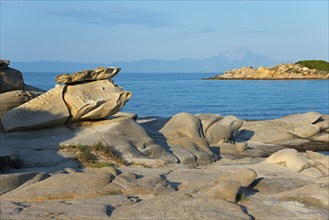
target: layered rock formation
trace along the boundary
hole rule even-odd
[[[214,79],[223,80],[228,79],[228,80],[232,79],[241,80],[275,80],[298,79],[329,79],[329,71],[321,71],[316,69],[312,69],[303,66],[299,64],[281,64],[276,66],[267,68],[262,66],[258,68],[248,67],[243,67],[239,69],[234,69],[229,71],[225,71],[223,75],[219,75],[206,79]]]
[[[9,67],[10,61],[8,60],[0,60],[0,104],[1,102],[0,109],[0,119],[4,113],[38,96],[44,92],[43,90],[27,85],[24,82],[22,74],[20,71]]]
[[[114,114],[118,112],[130,98],[132,93],[123,90],[118,86],[114,85],[109,79],[117,74],[121,70],[118,68],[106,68],[100,67],[95,70],[91,70],[75,73],[71,75],[61,75],[57,77],[57,81],[66,83],[63,85],[59,85],[40,96],[20,106],[5,113],[0,121],[6,131],[41,128],[64,124],[66,122],[72,122],[90,119],[101,119]]]

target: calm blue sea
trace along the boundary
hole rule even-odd
[[[123,111],[137,113],[139,117],[150,116],[169,116],[180,112],[201,113],[215,113],[223,115],[234,115],[244,119],[272,119],[295,113],[302,113],[310,111],[315,111],[329,115],[329,80],[293,80],[267,81],[259,80],[255,81],[225,80],[201,80],[201,78],[213,76],[215,74],[207,74],[185,73],[178,74],[166,73],[161,74],[141,73],[121,73],[113,79],[115,83],[121,86],[125,89],[133,92],[133,96],[125,106]],[[54,87],[55,83],[54,77],[60,73],[37,73],[27,72],[23,74],[26,83],[36,87],[48,90]]]

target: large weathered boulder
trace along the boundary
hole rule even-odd
[[[229,141],[234,141],[234,138],[242,124],[243,124],[242,120],[234,116],[229,115],[211,125],[207,130],[205,134],[207,139],[208,140],[210,145],[216,145],[221,143],[225,143]]]
[[[85,70],[71,74],[63,74],[56,76],[56,81],[59,83],[71,84],[74,83],[86,81],[93,81],[107,79],[113,78],[121,69],[120,68],[112,67],[107,68],[101,67],[99,67],[93,70]]]
[[[197,164],[201,165],[204,164],[208,164],[216,160],[216,157],[210,149],[207,139],[204,136],[201,121],[199,118],[192,114],[186,113],[180,113],[175,115],[163,126],[159,132],[163,134],[167,140],[167,142],[174,154],[179,158],[180,162],[186,164],[186,163]]]
[[[71,116],[69,120],[74,121],[89,119],[100,119],[114,114],[121,110],[124,105],[129,99],[133,93],[122,90],[119,86],[114,85],[111,81],[107,80],[97,80],[99,81],[86,82],[67,86],[63,97],[65,102],[69,108]]]
[[[62,98],[63,91],[65,87],[59,85],[54,88],[43,94],[27,102],[22,105],[7,112],[2,116],[1,121],[3,126],[6,131],[11,131],[18,130],[39,128],[53,126],[63,124],[65,123],[70,115],[69,110]]]
[[[201,121],[204,135],[206,136],[206,134],[209,128],[215,123],[224,118],[223,117],[223,116],[215,114],[198,114],[194,115],[197,116]]]
[[[3,67],[3,69],[0,69],[0,93],[2,93],[15,90],[23,90],[24,86],[24,82],[22,74],[20,71],[13,68],[7,67]]]
[[[126,102],[127,102],[133,93],[125,91],[120,87],[114,84],[108,78],[115,76],[119,72],[120,68],[105,68],[101,67],[94,70],[88,70],[72,74],[62,75],[59,76],[59,81],[67,83],[64,85],[57,85],[57,87],[26,103],[26,95],[30,94],[32,98],[41,93],[39,89],[26,85],[26,87],[32,90],[30,93],[22,92],[21,99],[10,99],[17,93],[7,95],[3,98],[8,104],[3,106],[0,113],[7,111],[1,119],[3,126],[6,131],[41,128],[63,124],[66,122],[73,122],[91,119],[101,119],[115,114],[120,111]],[[24,104],[16,108],[9,111],[9,109],[23,103]]]

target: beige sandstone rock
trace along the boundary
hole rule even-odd
[[[62,98],[64,86],[56,86],[56,87],[41,95],[27,102],[22,105],[7,112],[1,117],[1,122],[5,130],[8,131],[39,128],[53,126],[63,124],[66,122],[70,114],[68,109],[65,103]]]
[[[111,81],[107,80],[99,80],[85,83],[81,83],[67,86],[66,90],[63,97],[66,103],[70,110],[71,117],[70,118],[71,121],[76,121],[88,119],[100,119],[114,114],[118,112],[124,105],[128,101],[132,94],[131,92],[124,91],[119,87],[114,85]]]
[[[142,219],[178,219],[176,218],[185,219],[252,219],[246,214],[245,214],[239,206],[221,199],[203,198],[192,198],[191,196],[184,194],[173,195],[173,194],[167,195],[143,201],[131,206],[127,206],[114,210],[111,216],[114,219],[128,219],[132,217]]]
[[[4,174],[0,175],[0,195],[7,192],[12,190],[23,184],[27,181],[33,178],[38,174],[29,172],[27,173],[9,174]]]
[[[28,186],[7,193],[1,196],[2,198],[13,201],[26,201],[24,202],[33,201],[60,200],[73,199],[92,198],[101,195],[106,194],[104,187],[114,179],[114,177],[112,174],[96,172],[84,172],[80,173],[57,174],[52,176],[44,180]]]
[[[310,112],[302,114],[295,114],[291,115],[281,118],[272,120],[258,121],[254,121],[244,122],[236,139],[250,141],[257,141],[265,143],[280,143],[286,141],[294,140],[300,138],[310,138],[321,133],[321,128],[315,124],[321,119],[322,115],[316,112]]]
[[[208,142],[205,138],[203,133],[202,126],[200,119],[192,114],[186,113],[180,113],[175,115],[163,126],[159,132],[163,134],[166,138],[168,144],[175,155],[180,159],[181,163],[190,163],[201,164],[208,164],[215,160],[213,153],[210,149]]]
[[[205,134],[206,134],[208,130],[213,124],[222,119],[223,119],[223,116],[222,116],[215,114],[196,114],[196,115],[201,121],[204,135]]]
[[[241,184],[237,181],[226,179],[224,180],[219,182],[217,182],[214,186],[210,187],[204,191],[201,191],[200,194],[196,194],[202,197],[209,199],[207,198],[221,199],[225,200],[229,202],[235,203],[236,201],[237,195],[239,191]]]
[[[118,74],[121,69],[120,68],[112,67],[105,68],[103,67],[99,67],[93,70],[85,70],[71,74],[63,74],[56,76],[56,82],[61,83],[69,84],[86,81],[92,81],[108,79],[112,78],[116,75]]]
[[[210,126],[206,132],[206,137],[209,142],[210,145],[216,145],[220,143],[225,143],[229,141],[229,140],[234,141],[234,137],[243,123],[240,119],[234,116],[225,116],[224,118],[216,122]]]
[[[265,160],[266,163],[270,163],[279,165],[285,167],[289,168],[297,172],[299,172],[312,166],[314,166],[314,162],[310,160],[304,155],[300,154],[294,149],[283,149],[273,154]]]

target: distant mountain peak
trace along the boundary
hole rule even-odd
[[[272,66],[281,62],[270,58],[243,47],[237,47],[230,50],[220,53],[216,56],[202,59],[195,59],[185,58],[177,60],[169,60],[149,59],[137,61],[131,61],[106,63],[84,63],[60,61],[56,62],[52,61],[32,62],[13,62],[12,66],[22,71],[31,72],[74,72],[86,69],[91,69],[100,66],[114,66],[121,67],[123,72],[142,72],[146,73],[169,72],[167,73],[206,72],[217,73],[236,68],[240,68],[243,66],[251,66],[255,67],[262,66]]]
[[[237,47],[230,50],[220,53],[219,55],[224,57],[228,59],[229,60],[241,60],[246,57],[246,56],[251,54],[255,54],[254,52],[246,48],[242,47]]]

